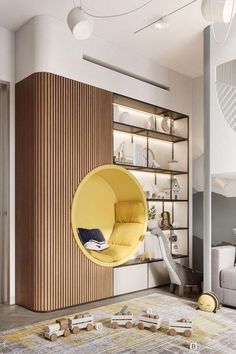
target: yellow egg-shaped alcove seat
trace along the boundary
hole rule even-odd
[[[133,255],[143,240],[147,225],[148,216],[146,199],[142,188],[136,178],[128,171],[122,167],[111,165],[104,165],[93,170],[82,180],[77,189],[72,204],[71,219],[73,234],[78,245],[81,250],[89,259],[97,264],[104,266],[116,266],[124,263]],[[85,248],[80,239],[78,230],[79,228],[88,229],[99,229],[103,234],[109,246],[107,249],[100,251],[89,250]]]

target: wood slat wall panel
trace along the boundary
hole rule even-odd
[[[70,223],[70,208],[73,196],[80,181],[90,170],[100,165],[112,162],[112,93],[49,73],[36,73],[16,84],[16,299],[17,303],[37,311],[48,311],[108,297],[113,295],[113,274],[111,269],[95,265],[82,254],[73,238]]]

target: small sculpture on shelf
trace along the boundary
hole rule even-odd
[[[149,116],[146,122],[146,128],[150,130],[155,130],[155,116]]]
[[[177,200],[179,195],[180,190],[180,186],[178,182],[178,180],[175,176],[172,180],[172,199],[173,199]]]
[[[141,262],[146,261],[151,261],[152,259],[152,257],[151,252],[148,252],[146,251],[142,253],[139,257],[140,261],[143,261]]]
[[[160,228],[164,230],[171,229],[172,227],[172,225],[170,221],[170,213],[166,211],[165,211],[161,213],[161,217],[158,224]]]
[[[125,161],[124,151],[125,141],[123,141],[118,147],[115,151],[115,162],[120,163],[124,163]]]
[[[166,197],[166,195],[164,191],[159,191],[157,195],[157,198],[160,199],[165,199]]]
[[[154,205],[148,210],[148,229],[150,230],[154,228],[155,228],[156,224],[156,211],[157,213],[156,208]]]

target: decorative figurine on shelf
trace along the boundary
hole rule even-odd
[[[152,187],[152,197],[153,199],[157,199],[158,198],[159,188],[155,183]]]
[[[151,198],[152,196],[152,187],[149,185],[144,185],[143,188],[143,190],[145,194],[147,199]]]
[[[150,230],[154,228],[155,228],[156,224],[156,211],[157,213],[156,208],[154,205],[148,210],[148,229]]]
[[[155,130],[155,116],[149,116],[146,123],[146,128],[151,130]]]
[[[116,161],[118,163],[124,163],[125,161],[124,151],[125,141],[123,141],[118,147],[115,151]]]
[[[168,161],[169,170],[177,170],[178,168],[178,160],[172,160]]]
[[[178,197],[180,190],[180,186],[176,177],[175,176],[172,180],[172,198],[176,200],[178,199]]]
[[[156,168],[157,169],[161,167],[159,163],[155,160],[152,161],[152,166],[149,167]]]
[[[161,219],[160,219],[158,224],[160,228],[164,230],[167,229],[171,229],[172,227],[170,220],[170,213],[166,211],[165,211],[161,213]]]
[[[165,199],[166,194],[165,193],[164,191],[159,191],[157,195],[157,198],[160,199]]]
[[[170,132],[170,120],[168,116],[164,116],[161,122],[161,128],[163,131],[164,132],[169,134]]]
[[[151,261],[152,259],[152,257],[151,252],[148,252],[146,251],[142,253],[139,257],[140,261],[147,261],[145,260]]]

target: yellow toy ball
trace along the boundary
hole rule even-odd
[[[208,312],[212,312],[216,313],[216,312],[220,307],[220,303],[218,298],[216,294],[212,292],[204,292],[198,299],[198,305],[197,309]]]

